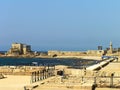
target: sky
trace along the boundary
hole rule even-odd
[[[111,40],[113,43],[113,47],[120,47],[120,0],[0,0],[0,51],[7,50],[11,47],[11,44],[15,42],[27,44],[31,45],[33,51],[34,50],[40,51],[55,50],[67,50],[74,51],[89,50],[87,49],[93,50],[98,48],[96,47],[100,45],[104,48],[109,47],[109,44]]]

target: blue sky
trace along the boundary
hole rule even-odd
[[[0,0],[0,50],[8,50],[13,42],[17,42],[29,44],[31,45],[33,50],[65,50],[78,50],[97,49],[97,45],[101,45],[105,48],[109,46],[109,42],[112,41],[115,48],[116,47],[120,47],[120,0]]]

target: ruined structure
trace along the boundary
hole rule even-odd
[[[105,50],[88,50],[87,53],[87,55],[94,56],[101,56],[105,54]]]
[[[53,57],[62,56],[77,56],[75,57],[80,56],[101,56],[105,54],[105,51],[103,50],[89,50],[84,52],[78,51],[48,51],[48,55]]]
[[[55,57],[64,56],[62,57],[67,56],[69,57],[70,56],[76,57],[81,56],[101,56],[105,55],[109,56],[113,55],[111,56],[120,56],[120,48],[113,48],[113,45],[111,41],[109,47],[110,48],[108,48],[104,50],[103,51],[102,46],[98,46],[98,50],[88,50],[83,52],[79,51],[55,51],[57,50],[53,51],[48,51],[48,56]]]
[[[109,48],[105,49],[106,50],[102,49],[102,46],[98,46],[98,50],[89,50],[82,52],[84,51],[63,51],[51,50],[47,52],[34,52],[34,54],[31,50],[31,46],[29,45],[24,44],[20,43],[13,43],[11,48],[10,49],[6,54],[6,55],[11,56],[22,55],[26,56],[25,55],[29,56],[28,55],[30,56],[31,55],[38,57],[43,57],[41,56],[50,57],[59,57],[57,58],[62,57],[73,57],[88,56],[100,56],[100,57],[104,55],[111,56],[111,55],[114,56],[119,56],[120,54],[120,48],[113,48],[112,42],[110,42],[110,44]]]
[[[24,55],[32,53],[31,52],[31,46],[29,45],[24,44],[20,43],[13,43],[11,48],[10,49],[7,53],[7,55]]]
[[[53,57],[60,56],[77,56],[86,55],[86,52],[73,51],[48,51],[48,55]]]

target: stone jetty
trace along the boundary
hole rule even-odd
[[[105,66],[114,60],[115,60],[115,58],[111,58],[107,60],[103,60],[103,61],[99,63],[86,68],[86,70],[98,70]]]

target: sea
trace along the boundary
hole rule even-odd
[[[82,59],[74,58],[13,58],[4,57],[0,58],[0,66],[24,66],[22,65],[27,66],[43,66],[47,65],[45,66],[50,65],[65,65],[70,67],[79,68],[87,67],[91,65],[93,65],[100,62],[101,61],[95,60]]]

